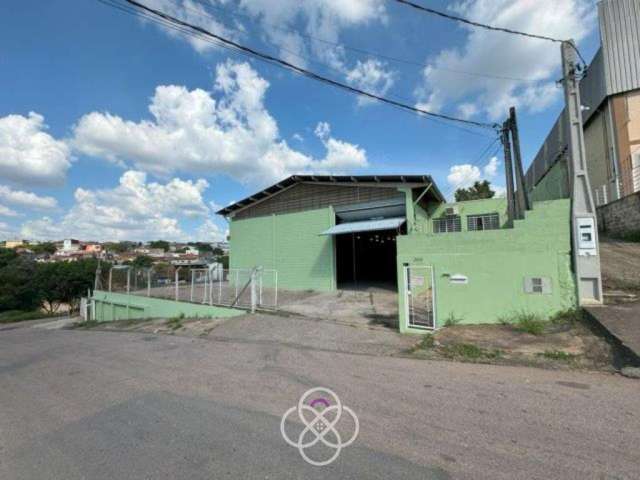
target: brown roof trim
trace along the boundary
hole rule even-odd
[[[430,175],[368,175],[346,176],[324,175],[293,175],[264,189],[215,212],[220,215],[227,216],[237,211],[275,195],[283,190],[292,186],[298,183],[339,183],[347,185],[350,184],[377,184],[381,186],[386,183],[422,185],[426,186],[432,184],[430,191],[436,199],[444,202],[445,199],[433,180]]]

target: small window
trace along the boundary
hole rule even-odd
[[[524,282],[524,292],[528,294],[552,294],[551,282],[550,278],[546,277],[525,277]]]
[[[499,213],[492,213],[490,214],[471,215],[467,216],[467,229],[470,231],[489,230],[498,229],[500,228],[499,219]]]
[[[542,278],[533,278],[531,279],[532,285],[532,292],[534,293],[538,293],[542,294],[543,292],[543,282]]]
[[[434,233],[438,233],[461,232],[461,219],[459,215],[447,215],[440,218],[433,220],[433,229]]]

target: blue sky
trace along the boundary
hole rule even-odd
[[[213,213],[216,207],[239,199],[290,173],[431,174],[445,193],[482,177],[503,186],[500,156],[491,162],[492,148],[479,157],[493,139],[492,131],[472,129],[473,133],[362,99],[260,62],[186,38],[92,0],[3,1],[0,12],[0,237],[148,240],[153,238],[212,240],[223,238],[227,224]],[[485,122],[501,121],[512,103],[518,107],[524,156],[527,166],[562,108],[562,94],[553,82],[559,78],[559,47],[555,44],[475,30],[417,12],[387,0],[142,0],[143,2],[343,82],[431,110]],[[594,3],[577,0],[473,0],[457,3],[421,0],[428,7],[451,10],[472,19],[561,38],[574,37],[589,60],[599,44]],[[350,48],[364,49],[416,63],[401,62],[353,52]],[[487,78],[477,73],[523,80]]]

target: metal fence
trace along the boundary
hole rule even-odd
[[[117,265],[104,272],[96,271],[96,289],[122,293],[194,303],[255,309],[276,309],[278,304],[278,276],[276,270],[258,267],[251,269],[223,269],[221,264],[212,264],[205,268],[198,268],[166,266],[159,268],[136,268],[132,266]]]

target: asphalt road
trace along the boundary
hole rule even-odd
[[[26,479],[278,479],[299,478],[408,479],[412,478],[535,479],[640,478],[640,382],[618,376],[598,373],[557,372],[523,368],[488,366],[357,355],[268,343],[219,338],[205,339],[126,333],[50,330],[26,327],[0,331],[0,479]],[[310,467],[279,433],[280,417],[309,387],[331,387],[360,418],[360,434],[355,443],[342,451],[337,461],[326,467]]]

